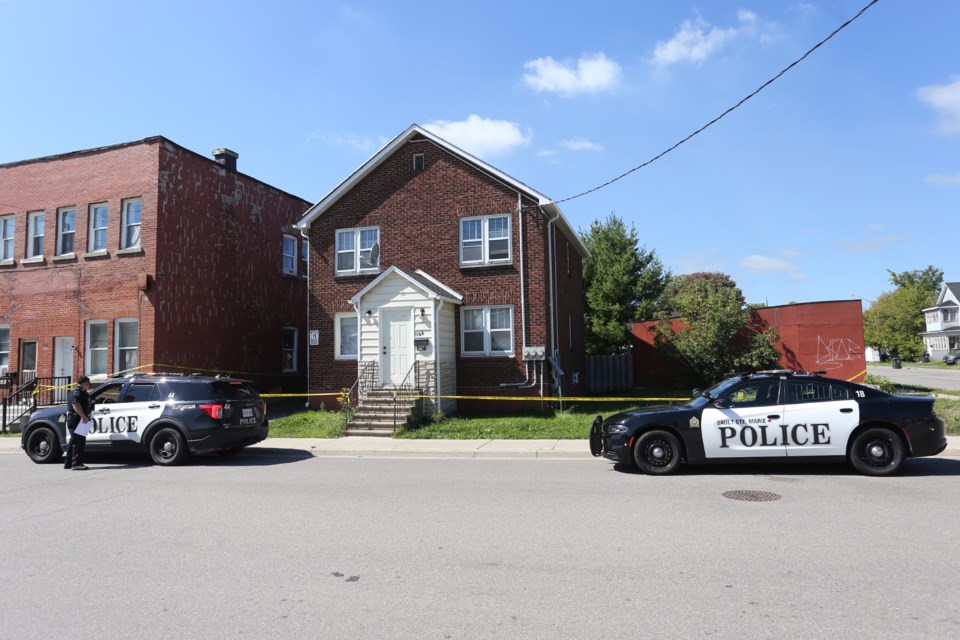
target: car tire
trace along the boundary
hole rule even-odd
[[[47,464],[61,461],[63,453],[60,441],[56,433],[52,428],[45,426],[35,428],[28,436],[25,444],[26,452],[32,461],[39,464]]]
[[[886,476],[896,474],[906,457],[904,444],[898,435],[890,429],[879,427],[873,427],[860,432],[855,438],[851,446],[849,456],[852,466],[860,473],[871,476]]]
[[[177,465],[183,461],[188,453],[183,436],[177,429],[170,427],[164,427],[153,434],[149,442],[149,451],[152,459],[157,465],[170,466]]]
[[[681,457],[681,448],[678,439],[670,432],[659,430],[654,430],[642,434],[635,443],[633,453],[635,464],[645,473],[651,475],[666,475],[675,472],[679,465]]]

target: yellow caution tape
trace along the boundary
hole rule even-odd
[[[419,398],[428,399],[435,398],[444,399],[489,400],[532,401],[566,401],[589,402],[639,402],[662,401],[689,401],[690,397],[680,398],[665,398],[651,397],[647,398],[605,397],[578,397],[572,396],[568,397],[526,396],[472,396],[450,395],[417,395],[395,394],[395,397],[408,398]]]
[[[271,398],[294,397],[343,397],[343,394],[339,393],[298,393],[294,394],[259,394],[263,398]]]

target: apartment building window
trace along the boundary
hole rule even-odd
[[[510,216],[502,215],[460,219],[460,264],[467,266],[509,263],[511,259],[510,239],[511,235]]]
[[[14,216],[5,216],[0,219],[0,261],[13,260],[15,219]]]
[[[56,255],[66,255],[73,254],[75,250],[75,228],[76,208],[62,208],[58,210],[57,237],[57,246]]]
[[[4,326],[0,326],[0,374],[5,374],[8,372],[9,362],[10,332],[9,326],[2,325]]]
[[[958,311],[955,307],[951,309],[944,309],[942,313],[943,313],[943,322],[945,323],[956,322],[958,318]]]
[[[375,273],[379,271],[379,227],[369,227],[367,228],[346,229],[336,230],[336,275]]]
[[[141,236],[141,214],[142,206],[141,201],[138,197],[137,199],[125,200],[122,206],[122,226],[121,249],[136,248],[140,246]]]
[[[337,313],[335,316],[335,359],[340,360],[356,360],[358,357],[358,340],[359,336],[358,323],[358,319],[356,313]]]
[[[115,355],[116,371],[121,372],[129,372],[139,366],[138,361],[138,320],[134,318],[117,319],[115,326]]]
[[[509,306],[493,306],[487,307],[465,308],[461,310],[461,354],[467,356],[481,356],[504,355],[513,354],[513,308]]]
[[[108,207],[106,203],[89,205],[89,214],[88,251],[91,252],[106,250],[108,218]]]
[[[301,243],[301,273],[305,278],[308,274],[309,258],[309,244],[305,239]]]
[[[40,211],[38,212],[32,212],[28,214],[28,237],[27,258],[39,257],[43,255],[43,250],[45,218],[45,212]]]
[[[297,275],[297,241],[295,237],[290,235],[283,235],[282,250],[282,270],[284,275]]]
[[[86,333],[85,374],[90,375],[105,375],[107,371],[108,325],[106,320],[91,320],[86,323]]]
[[[290,327],[284,327],[282,337],[282,362],[283,372],[297,372],[297,345],[298,329]]]

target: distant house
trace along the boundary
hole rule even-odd
[[[423,413],[469,411],[481,405],[443,396],[481,396],[550,395],[576,393],[584,382],[584,288],[581,263],[588,252],[558,207],[551,199],[415,124],[387,144],[304,214],[298,225],[309,237],[309,391],[324,394],[359,385],[363,392],[409,384],[427,396]]]
[[[921,334],[923,338],[926,351],[932,359],[938,360],[948,353],[960,350],[960,319],[957,314],[960,309],[960,282],[944,283],[934,306],[922,310],[926,325],[926,331]]]
[[[160,136],[131,142],[0,165],[0,370],[15,387],[37,378],[57,377],[59,382],[85,374],[95,379],[150,364],[194,370],[241,371],[269,388],[305,388],[305,318],[306,292],[304,240],[293,226],[310,203],[237,171],[237,153],[224,148],[214,151],[214,158],[201,156]]]

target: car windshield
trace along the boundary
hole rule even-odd
[[[730,378],[719,383],[710,388],[706,392],[712,397],[717,397],[722,395],[734,385],[740,382],[740,378]],[[709,403],[709,400],[701,395],[697,395],[690,400],[685,406],[691,408],[700,408]]]

